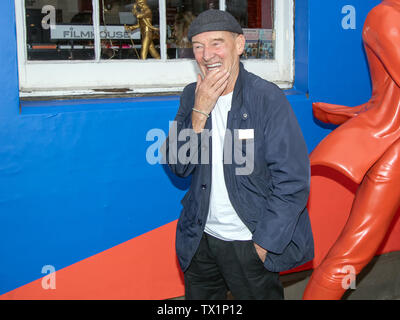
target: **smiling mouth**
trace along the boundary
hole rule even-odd
[[[223,65],[220,63],[216,63],[214,64],[210,64],[206,65],[206,67],[208,71],[212,71],[217,69],[221,67]]]

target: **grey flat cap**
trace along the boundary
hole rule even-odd
[[[192,37],[196,35],[204,32],[213,31],[228,31],[240,34],[243,34],[243,30],[237,20],[229,13],[225,11],[213,9],[208,9],[210,10],[205,11],[198,15],[194,21],[190,25],[188,33],[188,39],[192,42]]]

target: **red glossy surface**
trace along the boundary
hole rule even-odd
[[[357,184],[359,184],[350,213],[342,231],[321,263],[315,268],[304,294],[304,299],[340,299],[346,289],[346,282],[351,268],[357,275],[376,253],[384,238],[400,205],[400,56],[400,0],[385,0],[369,13],[363,29],[363,39],[370,69],[373,88],[372,97],[367,103],[356,107],[349,107],[323,103],[314,103],[313,108],[315,117],[325,122],[341,125],[324,139],[311,154],[311,165],[327,167],[338,171]],[[320,214],[310,210],[311,215]]]

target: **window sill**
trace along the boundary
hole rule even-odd
[[[180,94],[183,90],[184,86],[179,86],[175,87],[152,87],[136,89],[126,88],[98,89],[68,90],[30,91],[20,92],[20,101],[47,101],[52,100],[56,101],[61,100],[71,100],[75,99],[79,100],[86,99],[102,99],[125,98],[149,96],[156,96],[175,95]]]
[[[171,88],[165,88],[161,91],[158,91],[153,88],[149,88],[145,91],[139,90],[137,92],[133,91],[118,90],[96,91],[74,91],[75,95],[57,95],[54,91],[45,96],[44,92],[40,95],[21,95],[20,100],[20,114],[49,114],[69,112],[95,111],[98,110],[119,110],[127,108],[134,108],[149,107],[148,103],[159,103],[156,107],[161,107],[164,105],[170,106],[169,102],[175,102],[179,100],[183,87],[175,87],[173,91]],[[291,102],[297,99],[308,99],[307,93],[292,88],[288,83],[277,83]],[[167,102],[167,104],[160,103]]]
[[[184,89],[185,85],[180,86],[164,87],[152,87],[130,88],[117,88],[70,90],[42,90],[20,91],[20,101],[28,101],[71,100],[75,99],[79,100],[86,99],[103,99],[122,98],[154,96],[164,96],[179,95]],[[278,85],[283,90],[292,89],[293,86],[291,82],[279,81],[273,82]]]

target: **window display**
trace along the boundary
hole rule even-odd
[[[294,76],[294,0],[95,0],[14,0],[15,5],[20,91],[20,97],[42,96],[93,95],[121,92],[125,94],[179,92],[189,83],[196,81],[198,72],[192,50],[192,46],[187,37],[189,26],[196,16],[208,9],[219,9],[229,11],[241,24],[246,40],[246,49],[241,58],[246,69],[267,80],[275,82],[282,88],[292,87]]]
[[[143,60],[147,59],[148,53],[155,59],[160,59],[160,55],[156,48],[154,43],[156,39],[159,39],[160,31],[159,33],[159,28],[152,26],[152,11],[148,5],[146,0],[137,0],[132,9],[132,13],[136,20],[136,24],[129,26],[125,25],[125,29],[129,32],[140,30],[141,46],[141,51],[140,58]]]
[[[91,1],[87,2],[80,1],[34,0],[25,0],[26,24],[27,56],[29,60],[87,60],[94,59],[95,55],[94,50],[94,31],[92,19],[93,14],[93,10]]]
[[[25,0],[27,41],[28,60],[93,60],[96,56],[96,39],[95,32],[99,33],[99,58],[104,60],[133,59],[193,59],[192,47],[187,37],[188,28],[196,16],[207,9],[219,9],[220,0],[165,0],[165,8],[159,8],[159,0],[98,0],[94,10],[92,0]],[[275,35],[273,29],[273,0],[226,0],[225,7],[240,23],[244,31],[246,39],[246,49],[242,59],[274,59]],[[93,21],[94,11],[98,11],[99,17],[98,21]],[[161,42],[165,42],[165,46],[160,46]]]
[[[240,23],[243,29],[246,40],[246,44],[244,52],[242,56],[243,59],[274,59],[275,53],[274,11],[274,1],[270,0],[226,0],[226,10],[232,14]]]
[[[169,59],[186,58],[194,58],[191,44],[187,37],[188,30],[191,23],[197,15],[206,10],[211,9],[219,9],[219,0],[204,0],[200,1],[188,0],[166,0],[167,6],[166,11],[167,19],[166,17],[167,25],[167,47],[168,49],[167,54]]]

